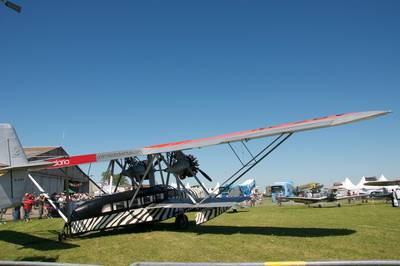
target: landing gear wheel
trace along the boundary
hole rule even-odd
[[[339,203],[337,203],[337,207],[341,207],[341,204]]]
[[[61,242],[67,239],[67,236],[71,236],[70,229],[69,225],[67,223],[65,224],[64,225],[63,229],[58,235],[58,241]]]
[[[62,233],[59,233],[58,236],[58,241],[60,242],[64,242],[62,241],[66,240],[66,235],[63,231]]]
[[[320,204],[318,204],[318,207],[321,208],[323,206]]]
[[[188,217],[184,214],[178,214],[180,215],[176,216],[175,223],[176,228],[181,229],[185,229],[187,228],[189,224]]]

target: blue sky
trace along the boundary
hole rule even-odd
[[[317,181],[329,184],[349,176],[355,183],[363,175],[371,176],[383,173],[390,179],[400,176],[399,167],[400,51],[400,3],[396,1],[129,1],[84,1],[77,4],[66,1],[19,1],[24,10],[20,15],[0,5],[0,80],[1,106],[0,121],[14,124],[24,146],[63,145],[70,155],[123,149],[218,134],[345,112],[390,109],[395,113],[378,119],[341,127],[318,130],[296,134],[249,175],[262,185],[281,180],[292,180],[298,183]],[[204,169],[219,181],[240,165],[226,145],[193,151]],[[266,140],[259,140],[249,144],[257,150]],[[101,173],[105,165],[96,165],[95,174]]]

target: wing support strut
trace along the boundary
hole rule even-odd
[[[150,171],[153,167],[153,163],[155,156],[151,155],[150,156],[147,167],[144,174],[141,179],[137,187],[133,196],[129,202],[129,208],[131,208],[135,199],[137,195],[140,190],[143,183],[143,182],[148,175]]]
[[[247,173],[260,162],[264,159],[278,147],[290,137],[294,133],[290,132],[291,133],[283,133],[276,138],[268,145],[257,154],[226,180],[221,184],[219,193],[212,197],[216,197],[225,191],[229,189],[232,184],[233,184]],[[200,203],[204,202],[207,199],[211,197],[211,194],[203,199]]]
[[[92,163],[90,163],[89,166],[87,176],[88,180],[100,190],[103,194],[108,194],[93,180],[90,176],[90,172]]]
[[[235,150],[230,143],[231,142],[226,143],[228,144],[233,153],[234,153],[236,157],[242,165],[244,168],[244,164],[240,158]]]

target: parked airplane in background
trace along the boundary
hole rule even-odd
[[[369,196],[367,195],[360,195],[342,196],[338,194],[337,194],[336,190],[330,190],[328,194],[325,196],[315,198],[311,197],[279,197],[278,200],[279,201],[283,202],[288,201],[293,201],[299,203],[303,203],[310,207],[311,204],[318,204],[318,207],[322,207],[321,203],[326,202],[335,202],[338,207],[342,207],[340,201],[344,200],[355,199],[365,198]]]
[[[366,182],[365,185],[372,186],[384,187],[389,186],[400,186],[400,179],[395,180],[379,181],[374,181]]]
[[[175,216],[177,227],[185,227],[188,222],[185,212],[197,212],[196,223],[201,224],[223,213],[233,205],[248,198],[245,197],[218,197],[225,189],[221,189],[218,194],[210,194],[199,179],[198,173],[211,182],[210,176],[200,169],[198,161],[194,156],[182,153],[184,150],[237,142],[241,142],[249,152],[252,157],[220,185],[224,188],[229,188],[238,180],[246,174],[293,134],[302,131],[335,126],[373,118],[387,114],[389,111],[371,111],[336,115],[250,130],[194,140],[188,140],[119,151],[54,158],[32,162],[28,162],[14,128],[8,124],[0,124],[0,192],[0,208],[4,208],[19,204],[24,194],[25,185],[28,180],[32,181],[41,192],[46,193],[30,173],[39,169],[62,168],[82,164],[109,161],[108,171],[112,180],[116,168],[120,169],[120,176],[126,176],[130,178],[134,189],[130,191],[111,194],[102,196],[84,203],[75,209],[69,217],[62,213],[46,194],[47,199],[59,212],[65,223],[64,229],[60,236],[60,240],[66,237],[81,234],[86,232],[126,226],[141,223],[150,223],[164,220]],[[259,152],[253,155],[246,145],[246,141],[276,135],[275,139]],[[186,178],[193,178],[204,191],[206,197],[199,197],[186,188],[181,181]],[[171,188],[171,182],[175,182],[178,188]],[[144,186],[144,181],[148,181],[148,185]],[[237,154],[231,145],[232,150]]]
[[[314,182],[305,184],[297,186],[296,186],[295,190],[295,194],[298,195],[304,193],[302,194],[309,192],[312,194],[320,193],[322,188],[323,188],[323,184],[318,183]]]
[[[292,181],[288,182],[274,182],[271,187],[271,199],[273,203],[279,202],[278,198],[281,197],[290,197],[294,196],[294,186]]]

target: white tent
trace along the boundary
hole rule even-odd
[[[356,187],[349,178],[347,178],[344,180],[345,181],[334,183],[338,185],[335,185],[335,188],[340,189],[352,190],[356,190],[357,189]]]
[[[349,178],[346,178],[344,182],[343,183],[344,188],[348,190],[355,190],[356,188],[356,187]]]
[[[378,179],[378,181],[388,181],[388,180],[382,173]]]
[[[362,190],[364,187],[364,183],[366,182],[365,177],[364,175],[357,184],[356,187],[357,190]]]

